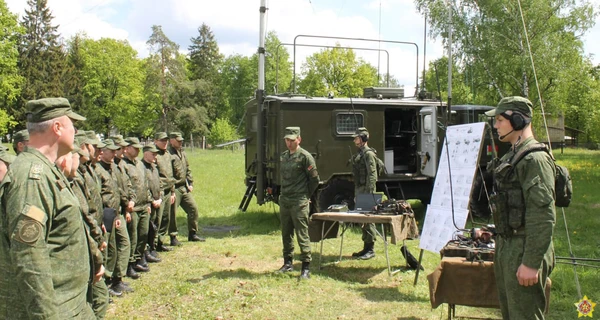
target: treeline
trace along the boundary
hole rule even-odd
[[[170,40],[159,25],[152,26],[152,34],[147,41],[149,56],[141,60],[127,41],[107,38],[94,40],[82,33],[67,39],[61,38],[45,0],[29,0],[21,19],[9,11],[4,0],[0,0],[0,135],[25,128],[25,101],[52,96],[64,96],[70,100],[74,108],[89,119],[82,126],[102,133],[117,132],[127,135],[148,136],[156,130],[179,130],[188,138],[190,134],[208,136],[211,144],[233,139],[243,134],[244,106],[255,94],[258,76],[258,56],[223,55],[209,26],[202,24],[188,46],[188,54],[182,54],[179,45]],[[457,0],[453,13],[453,104],[474,104],[495,105],[502,96],[521,95],[530,98],[536,106],[536,121],[541,122],[540,104],[544,103],[546,114],[564,114],[566,126],[585,132],[585,139],[600,143],[600,66],[594,66],[584,54],[581,37],[593,24],[598,12],[587,0],[525,0],[521,1],[536,69],[539,91],[536,84],[518,4],[511,0],[499,0],[486,3]],[[377,69],[357,56],[353,50],[340,47],[325,48],[307,58],[303,63],[296,84],[296,92],[314,96],[361,96],[363,87],[386,85],[398,86],[398,81],[388,74],[378,75]],[[265,89],[267,94],[291,92],[293,83],[289,47],[281,43],[275,32],[269,32],[266,41],[266,64]],[[417,9],[427,14],[432,34],[447,41],[449,23],[447,0],[416,0]],[[446,100],[448,59],[442,58],[429,65],[425,77],[425,89]]]

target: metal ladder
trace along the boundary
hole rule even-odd
[[[245,193],[240,204],[238,209],[242,211],[243,212],[245,212],[255,192],[256,188],[256,180],[254,179],[255,180],[250,180]]]

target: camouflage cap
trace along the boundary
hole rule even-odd
[[[353,137],[357,137],[363,135],[367,137],[369,137],[369,133],[367,129],[368,128],[363,127],[359,127],[352,136]]]
[[[99,142],[94,146],[98,149],[101,149],[106,148],[106,144],[101,141],[97,141]]]
[[[87,138],[87,142],[84,143],[90,144],[95,146],[99,144],[100,142],[95,132],[96,131],[91,130],[89,131],[85,131],[86,136]]]
[[[285,130],[285,134],[284,139],[288,139],[293,140],[297,139],[300,135],[300,127],[286,127]]]
[[[513,96],[509,97],[506,97],[500,100],[500,101],[495,109],[485,112],[486,116],[492,117],[503,114],[507,111],[515,111],[521,113],[526,116],[530,118],[532,117],[532,103],[526,98],[518,96]]]
[[[141,145],[139,139],[136,137],[129,137],[125,139],[125,142],[129,145],[127,146],[131,146],[135,148],[143,148],[143,145]]]
[[[184,140],[181,133],[179,132],[172,132],[169,134],[169,138],[172,139],[174,139],[178,141],[182,141]]]
[[[15,133],[13,137],[13,143],[21,142],[30,140],[29,139],[29,135],[28,130],[24,129],[26,130],[22,130]]]
[[[74,121],[84,121],[86,118],[74,112],[68,100],[64,98],[45,98],[41,99],[28,101],[26,105],[27,122],[33,123],[37,123],[57,118],[63,116],[67,116]]]
[[[156,134],[155,132],[154,139],[157,140],[163,140],[168,139],[168,136],[166,132],[157,132]]]
[[[120,147],[125,147],[129,145],[129,144],[124,140],[122,135],[115,135],[108,138],[112,140],[113,140],[116,145]]]
[[[159,151],[157,147],[152,143],[150,144],[146,144],[148,145],[143,146],[143,152],[147,152],[158,153]]]
[[[0,150],[0,160],[8,164],[9,164],[13,163],[16,158],[16,156],[7,152],[7,150]]]
[[[89,140],[85,132],[80,130],[75,135],[75,141],[78,146],[85,143],[86,144],[91,144],[87,141]]]
[[[113,140],[111,139],[106,139],[101,142],[104,146],[102,148],[99,143],[98,148],[100,148],[104,149],[104,148],[115,151],[120,149],[120,146],[117,146]]]

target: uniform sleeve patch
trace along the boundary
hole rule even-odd
[[[310,166],[306,169],[309,171],[313,169],[315,167],[312,165],[308,165]]]
[[[23,209],[21,213],[22,214],[34,220],[40,222],[38,223],[43,224],[47,221],[46,213],[39,208],[35,206],[31,205],[26,205]]]
[[[13,239],[28,245],[33,245],[38,241],[42,234],[42,227],[41,223],[35,220],[25,217],[20,220],[17,226]]]
[[[29,178],[34,179],[40,179],[43,168],[42,164],[38,163],[34,163],[30,169]]]

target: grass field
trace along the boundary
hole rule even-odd
[[[366,261],[350,260],[351,253],[362,247],[359,229],[353,231],[344,238],[344,260],[338,264],[330,264],[317,271],[319,246],[313,244],[312,278],[308,281],[297,282],[300,264],[296,261],[294,273],[281,275],[273,272],[281,266],[281,243],[277,206],[270,204],[259,207],[254,200],[246,213],[238,212],[237,208],[244,192],[244,159],[242,151],[198,151],[188,152],[195,181],[194,196],[199,206],[201,235],[207,238],[206,243],[187,243],[185,213],[180,208],[177,220],[183,246],[172,252],[162,254],[163,263],[151,264],[151,271],[138,280],[127,279],[136,292],[114,300],[106,317],[113,319],[396,319],[447,319],[447,305],[431,309],[426,275],[433,271],[440,261],[439,254],[425,252],[423,260],[425,272],[420,275],[418,284],[413,287],[414,271],[403,271],[388,278],[382,241],[376,243],[376,258]],[[573,252],[576,257],[600,258],[600,217],[600,152],[567,149],[564,154],[556,154],[557,160],[569,168],[573,177],[575,193],[571,207],[565,210]],[[550,308],[548,319],[574,319],[578,316],[573,304],[579,300],[572,265],[558,264],[551,276],[553,283]],[[577,272],[581,286],[581,292],[594,302],[600,301],[600,284],[599,269],[578,267]],[[555,248],[558,256],[569,256],[569,250],[562,212],[558,210],[555,234]],[[497,310],[460,307],[456,309],[457,315],[483,317],[500,317]],[[324,257],[325,261],[333,261],[339,249],[339,238],[325,241]],[[393,265],[399,267],[405,264],[398,247],[391,245],[390,256]],[[413,207],[422,222],[425,207],[416,201]],[[418,240],[406,241],[412,253],[418,255]]]

